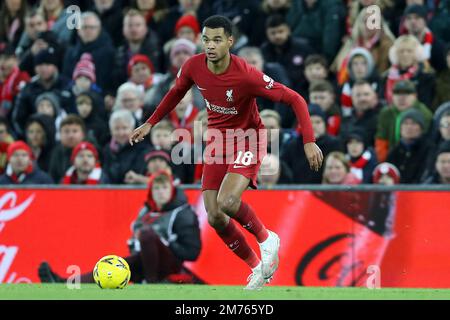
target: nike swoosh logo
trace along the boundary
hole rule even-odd
[[[197,85],[197,88],[200,90],[207,90],[204,88],[202,88]]]
[[[244,168],[247,166],[238,166],[234,165],[233,168],[237,168],[235,169],[240,168]]]

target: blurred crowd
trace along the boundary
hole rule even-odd
[[[74,1],[52,0],[3,0],[0,5],[0,184],[147,184],[154,173],[164,170],[170,171],[176,184],[200,183],[202,166],[194,149],[204,149],[203,133],[208,125],[205,103],[197,87],[192,88],[169,115],[152,129],[150,138],[131,147],[127,141],[132,130],[145,121],[171,87],[182,64],[190,57],[202,51],[201,24],[212,14],[224,15],[233,22],[235,43],[231,51],[275,80],[297,91],[307,100],[316,139],[326,158],[320,172],[311,171],[303,150],[302,133],[291,107],[258,98],[261,117],[266,128],[271,129],[270,140],[279,142],[279,150],[270,150],[261,166],[280,169],[271,174],[260,174],[259,184],[269,187],[278,184],[450,184],[450,0],[116,0]],[[175,129],[186,129],[194,137],[181,148],[189,155],[191,164],[175,163],[171,154],[176,142],[172,135]]]

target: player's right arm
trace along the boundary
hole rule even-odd
[[[183,65],[178,72],[175,84],[164,97],[153,113],[146,122],[134,130],[129,139],[129,143],[132,145],[143,140],[146,135],[150,132],[152,126],[156,124],[175,108],[186,93],[192,86],[194,83],[190,74],[190,67],[192,60],[188,59]]]

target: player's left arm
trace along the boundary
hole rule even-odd
[[[296,117],[301,126],[302,131],[305,154],[312,170],[318,171],[322,164],[323,160],[323,156],[322,152],[315,142],[315,138],[308,109],[307,104],[303,97],[296,92],[280,83],[277,82],[268,76],[253,68],[251,68],[248,79],[249,85],[248,87],[253,95],[265,98],[275,102],[280,102],[291,106],[296,114]]]

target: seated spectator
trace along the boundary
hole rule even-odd
[[[342,119],[340,134],[344,138],[351,130],[358,129],[364,131],[364,138],[368,146],[374,147],[374,142],[377,129],[377,125],[379,112],[382,108],[382,106],[379,102],[375,91],[370,83],[365,80],[358,80],[353,84],[352,93],[352,107],[350,116],[344,117]]]
[[[378,164],[375,168],[373,172],[373,183],[375,184],[379,184],[387,186],[391,186],[400,183],[400,173],[396,166],[392,164],[387,162],[383,162],[383,163]]]
[[[267,144],[267,152],[269,153],[276,152],[278,155],[282,150],[286,143],[290,138],[294,136],[294,130],[290,129],[285,130],[281,128],[281,120],[280,116],[277,111],[271,110],[263,110],[260,114],[261,119],[264,126],[267,131],[267,137],[268,135]],[[275,151],[275,146],[279,150]],[[274,147],[274,150],[271,148]]]
[[[36,75],[19,93],[12,111],[12,119],[13,129],[19,137],[24,135],[24,128],[26,121],[30,115],[36,113],[35,102],[36,98],[41,94],[45,92],[52,92],[58,96],[60,104],[63,108],[71,105],[72,96],[70,92],[65,89],[68,87],[69,79],[58,73],[56,52],[51,46],[49,48],[41,51],[36,55],[34,60]]]
[[[6,118],[0,116],[0,174],[3,174],[6,168],[7,164],[7,151],[10,144],[14,142],[14,139],[9,132],[9,124]]]
[[[305,81],[304,74],[304,62],[307,56],[315,52],[313,50],[304,40],[296,38],[291,35],[291,30],[283,16],[277,14],[268,17],[266,21],[266,35],[268,40],[261,47],[264,59],[267,62],[276,62],[282,65],[285,69],[287,73],[295,91],[300,92],[300,84]]]
[[[436,80],[436,87],[435,96],[431,108],[434,112],[440,105],[450,100],[450,45],[448,45],[445,54],[446,62],[446,66],[438,72]]]
[[[153,175],[159,171],[164,170],[172,174],[172,170],[171,166],[172,162],[170,156],[166,151],[162,150],[153,150],[145,155],[146,169],[146,174],[139,174],[131,170],[125,175],[125,183],[130,184],[148,184]],[[174,179],[174,184],[177,185],[181,182],[177,177],[173,177]]]
[[[102,28],[101,22],[98,16],[94,13],[89,11],[81,14],[81,27],[77,32],[78,36],[75,45],[69,46],[65,54],[62,73],[68,77],[73,77],[74,69],[84,53],[89,53],[92,58],[91,62],[95,65],[96,84],[105,92],[111,92],[114,90],[111,77],[111,73],[114,67],[114,48],[110,37]]]
[[[324,168],[323,175],[322,184],[327,184],[350,185],[356,185],[361,183],[361,180],[352,173],[350,169],[350,165],[345,156],[342,152],[331,152],[325,159],[324,164]]]
[[[154,68],[153,64],[147,56],[142,54],[136,54],[129,60],[128,67],[128,81],[135,84],[139,86],[143,92],[147,92],[149,90],[155,85],[162,81],[162,74],[154,73]]]
[[[305,70],[304,72],[306,81],[301,86],[300,94],[305,97],[307,97],[307,94],[310,84],[317,81],[327,80],[331,82],[335,85],[335,79],[332,79],[332,74],[329,72],[328,65],[326,58],[322,55],[318,54],[310,54],[306,59],[304,64],[305,66]]]
[[[0,185],[17,184],[25,185],[26,184],[52,184],[53,182],[49,175],[38,168],[38,166],[33,163],[33,154],[29,146],[24,141],[17,141],[10,144],[7,151],[8,165],[5,173],[0,176]]]
[[[61,45],[58,41],[57,37],[54,32],[45,30],[37,34],[37,35],[32,41],[29,48],[21,54],[19,68],[27,73],[31,76],[35,76],[35,58],[38,53],[43,50],[47,50],[49,48],[53,48],[56,57],[55,62],[58,68],[58,70],[62,70],[63,58],[64,58],[65,46]],[[18,50],[16,50],[17,55]]]
[[[336,103],[336,99],[335,90],[330,82],[324,80],[320,80],[322,81],[317,81],[311,84],[309,90],[309,97],[310,103],[318,105],[323,111],[326,115],[327,131],[329,135],[337,136],[339,133],[341,125],[341,121],[340,108]]]
[[[425,58],[423,47],[417,39],[417,38],[411,35],[404,35],[395,40],[394,44],[389,51],[389,58],[392,65],[382,76],[381,95],[390,105],[393,101],[393,90],[395,83],[401,80],[410,80],[416,84],[418,99],[427,106],[431,107],[435,88],[435,75],[434,71],[429,65]]]
[[[131,112],[127,110],[117,110],[112,113],[109,122],[109,126],[112,137],[110,143],[106,145],[103,151],[103,169],[109,178],[111,183],[116,184],[120,184],[125,183],[125,174],[131,170],[142,175],[145,171],[145,163],[144,158],[147,151],[147,147],[146,144],[142,143],[131,146],[128,141],[130,136],[136,125],[136,121]]]
[[[144,102],[144,95],[142,91],[139,86],[135,84],[130,82],[126,82],[119,87],[117,91],[117,95],[113,109],[113,111],[124,109],[130,111],[135,119],[138,125],[142,124],[146,119],[144,116],[143,106]]]
[[[352,107],[352,88],[355,82],[365,80],[370,83],[375,92],[377,92],[379,88],[379,82],[380,80],[377,72],[375,68],[373,57],[367,49],[360,47],[352,50],[349,55],[347,66],[349,76],[348,81],[343,84],[340,97],[342,116],[346,117],[351,115]]]
[[[27,1],[3,1],[0,6],[0,43],[9,43],[15,48],[19,42],[21,35],[24,30],[25,21],[25,16],[28,9],[28,5]]]
[[[24,19],[25,23],[25,28],[17,45],[15,53],[21,62],[22,61],[25,53],[29,51],[33,45],[39,34],[48,30],[46,22],[44,17],[39,10],[33,9],[27,12]],[[35,52],[36,53],[42,49],[40,49]],[[25,70],[22,67],[21,70]]]
[[[195,54],[195,45],[191,42],[185,39],[177,39],[171,48],[170,55],[170,66],[168,66],[168,70],[163,76],[160,83],[155,84],[150,90],[146,92],[144,100],[146,115],[151,115],[164,96],[169,90],[180,68],[186,60]],[[205,103],[203,97],[196,86],[192,88],[194,95],[195,106],[196,105],[203,110]]]
[[[428,10],[426,6],[417,4],[406,6],[404,13],[404,20],[405,34],[409,34],[415,36],[420,42],[424,48],[425,59],[429,61],[432,67],[436,70],[441,70],[445,67],[444,54],[444,43],[439,38],[435,37],[427,25],[427,20]]]
[[[20,70],[18,66],[18,61],[11,47],[5,47],[0,54],[0,116],[2,116],[10,118],[10,114],[17,96],[22,88],[30,81],[30,77],[27,73]]]
[[[46,92],[41,94],[37,97],[35,101],[35,105],[36,113],[46,115],[52,118],[57,132],[56,136],[56,140],[60,141],[59,129],[62,121],[67,115],[64,109],[61,108],[58,96],[51,92]]]
[[[427,132],[431,121],[432,115],[427,107],[417,99],[417,93],[414,83],[408,80],[398,81],[394,86],[393,91],[393,105],[384,107],[380,112],[378,122],[375,144],[376,152],[378,161],[382,162],[385,161],[388,153],[398,142],[400,138],[400,129],[397,124],[401,116],[405,111],[413,109],[421,112],[424,117],[424,124],[423,133]]]
[[[174,141],[172,141],[172,133],[174,129],[173,125],[167,120],[162,120],[152,127],[150,134],[150,140],[153,147],[158,150],[164,150],[169,152],[172,148]]]
[[[201,49],[201,40],[199,36],[200,34],[200,25],[196,17],[190,14],[182,15],[178,20],[175,25],[174,32],[175,37],[168,41],[164,44],[163,49],[165,55],[169,55],[170,49],[174,42],[178,39],[185,39],[190,41],[195,44],[197,48],[196,50],[198,53]]]
[[[192,90],[188,90],[185,95],[180,101],[177,105],[175,109],[169,113],[168,117],[172,125],[176,129],[184,129],[188,130],[191,134],[193,140],[193,123],[199,111],[196,105],[194,105],[193,96]]]
[[[71,161],[72,165],[66,172],[60,184],[69,185],[78,184],[83,185],[87,185],[108,184],[108,179],[100,165],[98,152],[94,145],[88,142],[81,142],[72,150]]]
[[[401,183],[419,183],[426,169],[427,159],[433,147],[431,142],[425,137],[425,119],[423,115],[420,111],[412,109],[402,113],[400,117],[400,140],[390,152],[387,157],[387,162],[394,164],[399,169],[401,177]]]
[[[244,47],[238,51],[238,55],[244,59],[248,63],[256,68],[276,81],[285,85],[291,87],[290,81],[286,71],[283,66],[276,62],[265,62],[260,49],[256,47]],[[275,110],[281,115],[282,119],[283,127],[292,127],[293,123],[293,119],[295,119],[295,115],[293,111],[289,106],[260,97],[257,97],[257,104],[260,110],[269,109]]]
[[[148,56],[154,66],[155,72],[160,72],[162,69],[162,61],[159,38],[157,33],[147,27],[145,18],[139,10],[131,9],[124,15],[123,26],[123,34],[125,38],[124,44],[116,50],[115,59],[115,65],[113,71],[113,75],[115,84],[115,88],[117,88],[127,80],[127,69],[130,58],[136,54],[142,54]]]
[[[303,142],[303,138],[300,134],[299,136],[290,140],[285,146],[281,157],[293,172],[293,183],[312,184],[316,184],[321,183],[322,179],[323,165],[318,172],[311,170],[307,159],[304,152]],[[309,111],[316,141],[316,143],[325,157],[331,152],[341,150],[341,144],[339,139],[328,134],[326,130],[326,115],[319,106],[313,104],[309,106]]]
[[[105,31],[111,36],[114,46],[116,47],[122,44],[123,39],[122,30],[123,26],[122,25],[123,19],[122,4],[122,0],[94,0],[91,9],[93,12],[97,14],[101,21],[101,24]]]
[[[33,157],[36,161],[40,169],[48,173],[52,151],[55,144],[55,132],[56,132],[54,119],[47,115],[41,114],[34,114],[28,119],[25,128],[26,141],[33,153]]]
[[[360,130],[353,130],[346,138],[346,149],[347,153],[346,155],[349,160],[351,171],[355,176],[365,184],[368,184],[372,182],[372,174],[374,169],[377,164],[377,161],[374,150],[370,147],[366,147],[366,144],[364,135],[364,131]]]
[[[446,141],[441,144],[437,152],[435,163],[435,172],[424,181],[425,184],[450,184],[450,141]]]
[[[330,0],[325,1],[321,0],[309,0],[305,1],[293,1],[290,10],[290,16],[287,16],[291,28],[293,36],[307,39],[315,51],[323,53],[329,62],[336,56],[341,44],[341,39],[345,32],[344,28],[345,8],[342,1]]]
[[[71,155],[74,147],[78,145],[81,142],[85,140],[86,134],[86,129],[83,120],[77,115],[70,114],[61,122],[59,131],[60,135],[60,142],[52,150],[49,167],[49,172],[54,181],[60,182],[66,171],[71,165]]]
[[[97,94],[101,94],[102,92],[101,88],[96,84],[96,70],[92,55],[89,53],[83,53],[81,56],[74,69],[72,76],[73,84],[72,82],[71,90],[76,98],[80,93],[88,91],[96,92]]]
[[[169,11],[169,5],[166,0],[155,1],[149,0],[151,1],[145,0],[135,0],[131,6],[141,12],[144,17],[145,17],[147,25],[150,29],[158,31],[158,34],[162,34],[161,30],[161,26],[165,26],[164,25],[166,21],[166,17]],[[169,39],[161,38],[161,43],[164,43]]]
[[[76,107],[78,115],[82,118],[85,124],[86,128],[86,135],[90,140],[95,141],[101,146],[103,146],[110,140],[110,136],[107,124],[101,115],[102,111],[99,105],[102,102],[91,92],[85,92],[78,95],[76,99]]]
[[[292,173],[289,167],[278,156],[268,153],[264,158],[261,164],[260,169],[258,173],[258,184],[264,187],[270,188],[278,184],[287,184],[292,183]]]
[[[64,9],[64,0],[41,0],[40,5],[38,9],[45,18],[47,24],[48,30],[54,31],[58,38],[58,42],[59,42],[65,45],[71,41],[72,37],[72,33],[73,29],[67,27],[67,20],[69,19],[70,13]]]
[[[381,75],[389,66],[389,62],[388,53],[394,42],[395,38],[383,17],[381,17],[381,28],[369,28],[370,24],[366,22],[372,14],[366,10],[368,8],[364,8],[359,14],[353,26],[351,36],[344,43],[331,66],[331,71],[337,73],[338,84],[343,85],[348,79],[348,75],[346,67],[350,52],[357,47],[362,47],[368,50],[371,54],[374,60],[376,70]]]

